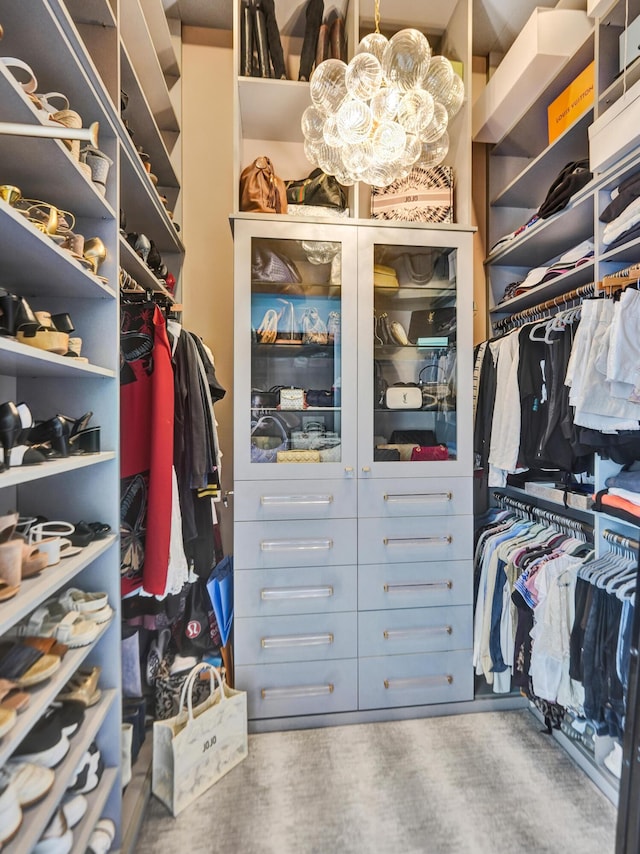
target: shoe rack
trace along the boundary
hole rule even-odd
[[[308,82],[297,81],[305,32],[307,4],[294,0],[275,0],[275,13],[280,33],[288,80],[242,76],[241,38],[242,0],[234,0],[234,66],[236,70],[234,186],[238,187],[240,172],[258,156],[267,155],[272,159],[277,173],[284,180],[306,177],[313,168],[305,156],[300,120],[305,108],[311,104]],[[466,0],[449,3],[426,2],[417,4],[408,0],[382,4],[381,31],[388,36],[406,27],[414,27],[426,34],[434,53],[462,62],[466,90],[465,102],[450,128],[451,146],[445,164],[454,168],[456,221],[461,224],[471,224],[471,121],[470,98],[471,70],[471,4]],[[347,62],[353,57],[360,39],[374,30],[374,0],[325,0],[323,20],[331,20],[337,15],[344,18]],[[369,219],[370,215],[370,186],[363,184],[349,189],[349,217]],[[234,213],[238,212],[239,198],[235,198]]]
[[[99,122],[99,148],[113,161],[103,196],[61,140],[0,135],[1,182],[19,187],[24,197],[45,201],[75,215],[75,233],[102,239],[108,253],[96,276],[6,202],[0,199],[0,250],[3,258],[0,287],[27,300],[34,311],[69,312],[87,363],[27,346],[9,337],[0,337],[0,401],[27,402],[36,421],[61,413],[76,418],[92,410],[91,425],[100,425],[101,452],[51,460],[38,465],[13,467],[0,473],[1,508],[73,522],[99,520],[119,530],[119,267],[127,271],[145,290],[169,292],[130,247],[120,229],[122,210],[126,217],[126,231],[143,233],[152,239],[177,283],[175,298],[180,299],[183,246],[180,236],[180,23],[166,20],[162,0],[26,0],[22,3],[0,0],[0,23],[4,31],[0,57],[16,57],[29,64],[37,79],[37,93],[62,92],[83,119],[83,127]],[[54,787],[40,803],[23,812],[23,824],[4,852],[31,852],[55,811],[86,748],[95,739],[107,766],[97,788],[88,795],[89,809],[74,831],[73,852],[84,852],[94,824],[102,815],[113,819],[118,829],[114,849],[128,830],[123,827],[120,776],[121,689],[120,684],[120,554],[116,532],[21,584],[18,595],[0,605],[0,636],[9,633],[16,623],[68,586],[106,591],[115,614],[92,645],[69,650],[59,670],[48,680],[30,690],[31,701],[10,732],[0,739],[0,767],[10,756],[81,664],[100,664],[102,699],[87,711],[83,725],[73,738],[69,754],[57,767]],[[0,121],[41,125],[43,117],[4,62],[0,62]],[[131,136],[121,114],[121,88],[129,95],[125,116]],[[150,172],[135,146],[141,146],[151,165]]]

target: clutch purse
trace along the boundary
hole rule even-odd
[[[385,404],[388,409],[393,409],[397,410],[402,409],[417,410],[422,408],[423,403],[422,392],[421,388],[416,385],[402,384],[387,387],[385,394]]]
[[[320,463],[320,451],[309,449],[298,449],[296,450],[283,450],[277,452],[277,463]]]
[[[441,461],[449,459],[449,454],[446,445],[425,446],[417,446],[413,448],[411,455],[411,461]]]
[[[263,408],[276,407],[279,401],[279,395],[277,391],[264,391],[257,389],[252,389],[251,394],[251,408]]]
[[[308,389],[306,392],[306,400],[307,406],[314,407],[332,407],[334,404],[334,394],[332,390],[316,389]]]
[[[379,264],[374,264],[374,287],[395,288],[399,288],[399,283],[396,270],[392,267]]]
[[[280,391],[280,398],[279,403],[281,409],[299,410],[305,408],[305,393],[303,389],[297,388],[282,388]]]

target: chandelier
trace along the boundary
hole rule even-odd
[[[464,84],[446,57],[433,55],[428,39],[416,29],[403,29],[388,39],[380,31],[380,0],[375,0],[375,30],[360,41],[355,55],[348,64],[336,59],[328,59],[317,66],[310,80],[311,105],[306,108],[301,119],[305,155],[313,165],[332,175],[345,187],[360,181],[382,187],[407,176],[414,165],[435,166],[443,161],[449,149],[448,124],[461,108],[464,97]]]

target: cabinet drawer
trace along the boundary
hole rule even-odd
[[[329,614],[313,614],[258,618],[248,617],[237,619],[235,625],[235,660],[237,664],[257,664],[277,662],[307,661],[357,657],[357,616],[355,612]]]
[[[367,481],[360,480],[358,487],[358,511],[360,517],[374,517],[385,518],[415,516],[442,516],[473,514],[472,493],[472,479],[467,477],[450,478],[419,478],[385,479],[373,478]]]
[[[364,709],[455,702],[473,700],[473,681],[472,650],[407,655],[393,655],[359,659],[359,708]]]
[[[473,561],[447,561],[441,562],[378,564],[361,565],[358,571],[358,607],[360,611],[390,609],[417,608],[450,605],[452,606],[473,603]]]
[[[352,518],[356,516],[357,490],[357,483],[355,479],[336,480],[294,481],[289,480],[271,481],[236,481],[234,489],[234,516],[237,521],[292,519],[307,519]]]
[[[357,524],[355,519],[337,519],[321,521],[239,522],[234,526],[234,564],[237,569],[254,569],[284,567],[342,565],[356,564],[357,558]]]
[[[366,518],[358,520],[358,557],[360,563],[388,563],[422,561],[468,560],[472,558],[473,538],[473,516],[443,517],[432,516],[385,519]]]
[[[235,687],[247,692],[249,719],[331,713],[357,709],[358,666],[356,659],[348,660],[318,661],[303,663],[271,664],[259,666],[235,666]]]
[[[234,613],[236,618],[248,617],[319,613],[357,610],[357,566],[337,566],[333,567],[305,567],[257,571],[253,570],[238,570],[234,576]]]
[[[361,612],[358,618],[358,644],[361,655],[373,656],[392,655],[460,649],[469,649],[472,645],[472,628],[473,616],[471,604],[453,607],[425,608]]]

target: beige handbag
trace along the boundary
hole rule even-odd
[[[300,449],[298,450],[285,450],[277,452],[277,463],[319,463],[321,452],[317,450],[305,449],[307,450]]]
[[[303,389],[291,387],[293,388],[282,388],[280,391],[280,409],[285,410],[302,410],[305,406],[305,394]]]

